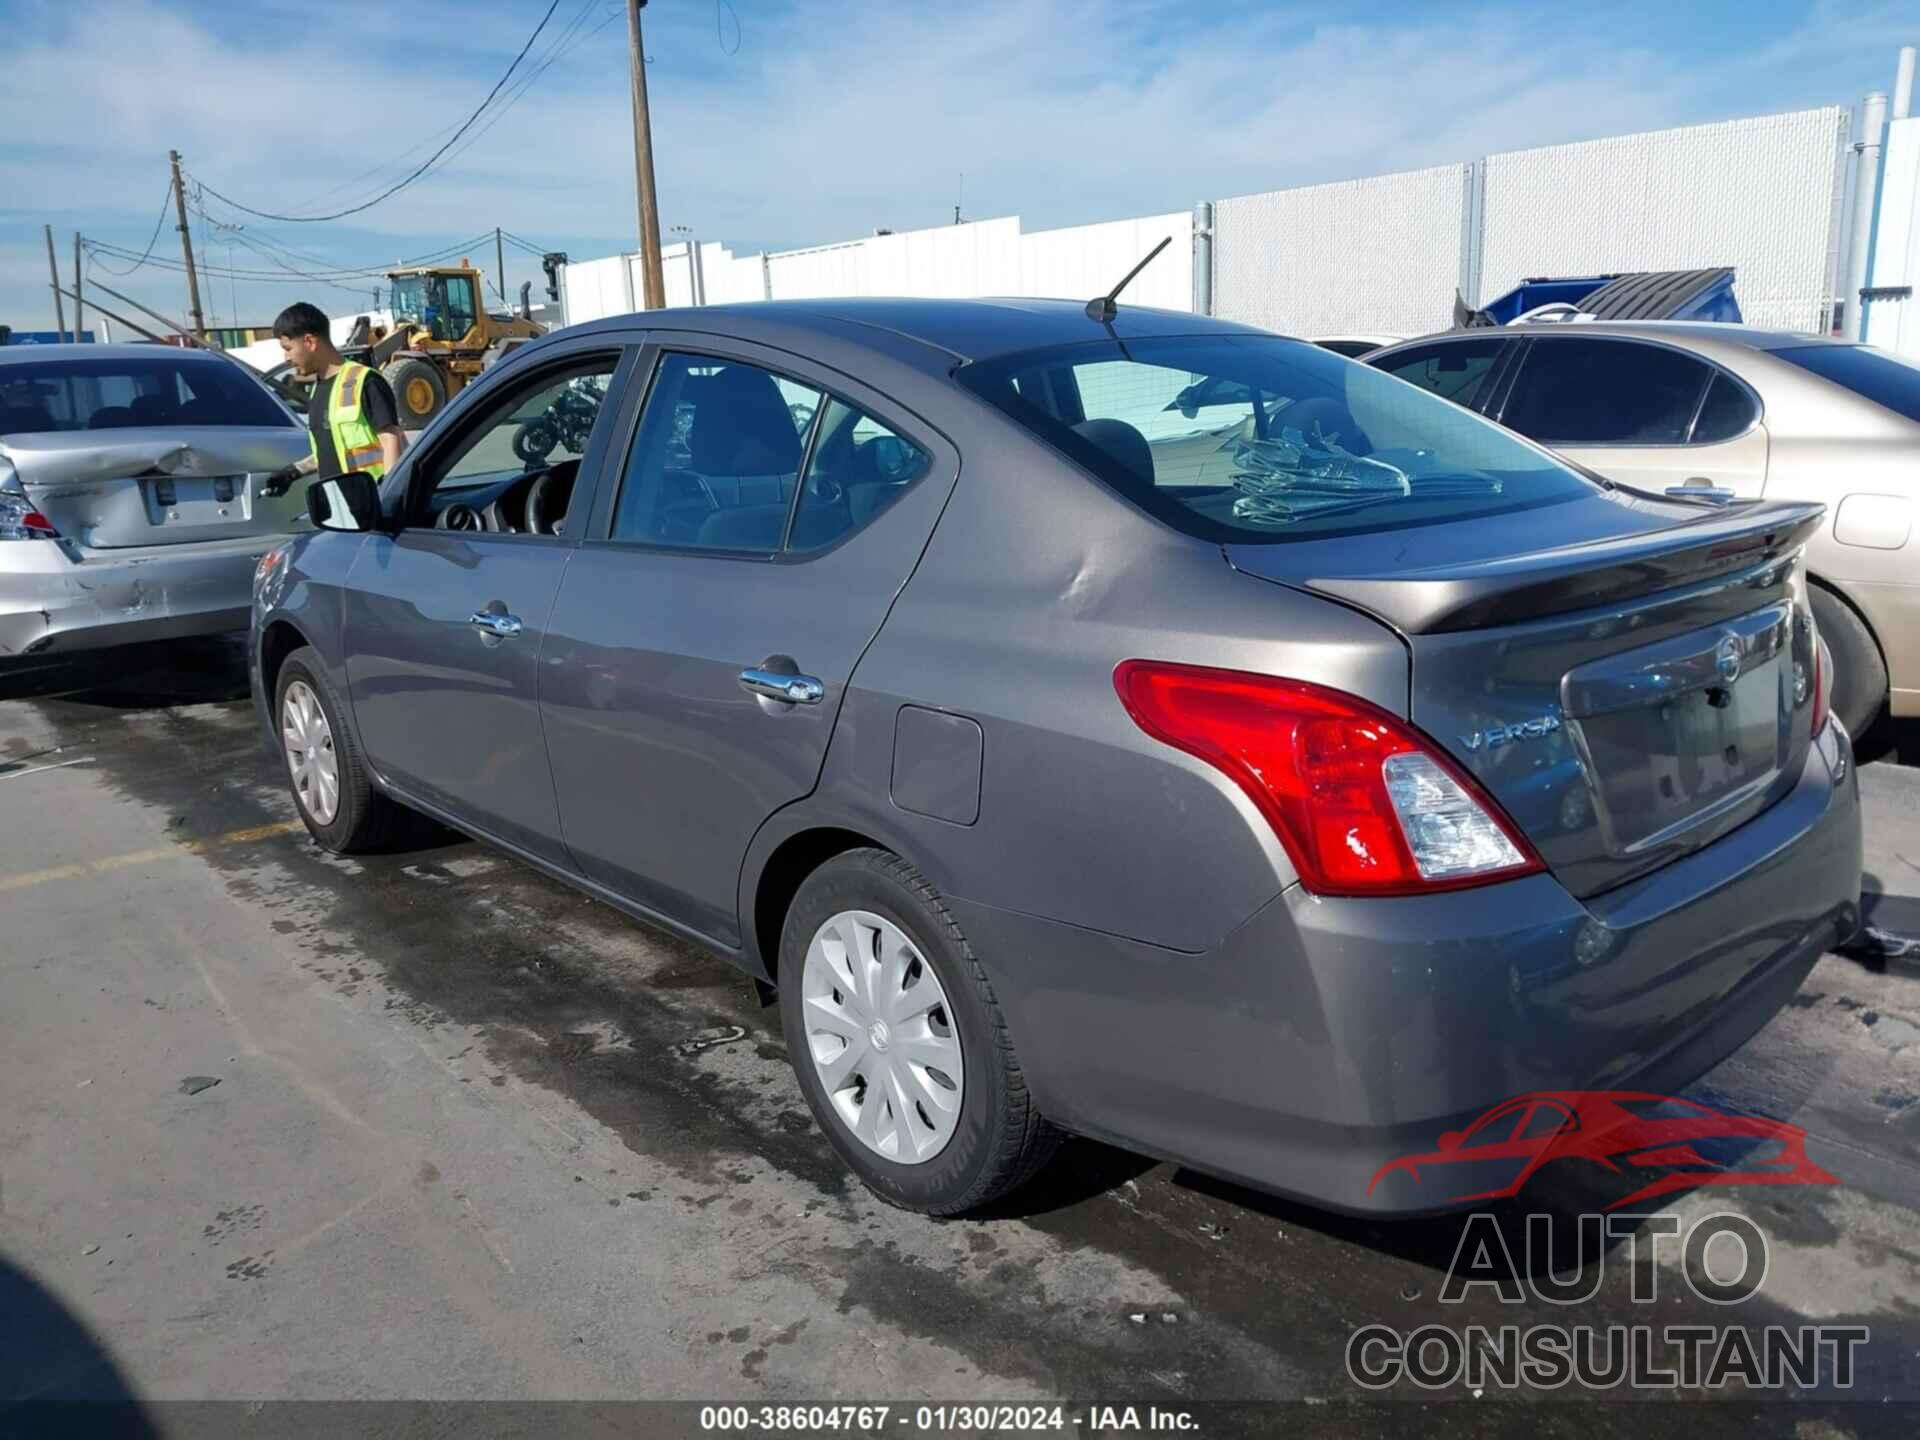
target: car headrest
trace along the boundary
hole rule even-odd
[[[687,386],[686,397],[695,410],[688,437],[691,469],[706,476],[790,475],[797,471],[801,456],[801,438],[788,406],[770,374],[745,366],[728,366],[709,376],[697,378]]]
[[[128,406],[104,406],[94,411],[88,421],[88,429],[92,430],[130,427],[138,423],[133,411]]]
[[[1155,486],[1155,468],[1150,445],[1142,433],[1130,424],[1116,419],[1091,419],[1072,426],[1076,433],[1100,449],[1125,472],[1125,493],[1134,498],[1151,493]]]
[[[143,394],[133,398],[128,408],[136,421],[143,424],[160,423],[172,419],[179,409],[177,402],[165,396],[152,394]]]
[[[0,435],[49,432],[58,428],[49,409],[43,405],[29,404],[23,405],[0,406]]]

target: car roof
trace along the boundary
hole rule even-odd
[[[728,335],[742,339],[788,340],[808,331],[843,341],[849,338],[846,326],[861,327],[905,339],[952,362],[967,362],[1018,351],[1114,338],[1126,340],[1212,333],[1266,335],[1255,327],[1186,312],[1120,304],[1110,325],[1090,319],[1083,300],[1011,298],[953,299],[851,297],[745,303],[639,312],[567,328],[566,334],[627,328],[678,329]]]
[[[1408,339],[1407,344],[1438,340],[1555,335],[1597,335],[1653,339],[1687,348],[1709,350],[1721,347],[1765,351],[1821,345],[1842,345],[1851,343],[1809,333],[1778,330],[1748,325],[1706,321],[1576,321],[1550,324],[1525,324],[1450,330]]]
[[[197,363],[230,360],[224,353],[182,346],[124,343],[57,343],[0,346],[0,365],[50,360],[91,359],[117,360],[168,357]]]

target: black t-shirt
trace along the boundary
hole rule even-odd
[[[317,463],[316,478],[333,478],[343,473],[335,449],[328,419],[328,410],[337,374],[315,381],[308,405],[309,427],[314,440]],[[376,432],[398,426],[397,404],[390,385],[378,371],[369,369],[362,383],[361,403],[362,419]]]

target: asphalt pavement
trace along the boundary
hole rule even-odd
[[[776,1014],[731,967],[475,844],[447,836],[392,856],[336,859],[310,844],[255,729],[236,643],[222,639],[0,679],[0,1316],[0,1408],[25,1398],[131,1395],[143,1400],[514,1399],[1292,1401],[1289,1425],[1345,1430],[1357,1414],[1345,1347],[1359,1325],[1566,1320],[1556,1306],[1439,1299],[1463,1229],[1459,1218],[1388,1224],[1341,1218],[1083,1141],[991,1219],[938,1223],[886,1207],[848,1178],[815,1128],[789,1070]],[[1897,961],[1826,956],[1782,1015],[1688,1094],[1802,1126],[1836,1186],[1699,1190],[1661,1203],[1683,1220],[1717,1210],[1750,1217],[1767,1238],[1768,1270],[1744,1324],[1854,1321],[1870,1328],[1852,1387],[1766,1400],[1761,1427],[1821,1436],[1911,1429],[1920,1377],[1920,972]],[[1889,754],[1862,769],[1876,923],[1920,934],[1920,773]],[[1393,1389],[1423,1434],[1477,1428],[1493,1413],[1530,1433],[1611,1433],[1632,1399]],[[1633,1411],[1635,1428],[1756,1434],[1749,1411],[1665,1400]],[[1644,1320],[1617,1254],[1579,1318],[1601,1326]],[[1659,1317],[1728,1318],[1670,1282]]]

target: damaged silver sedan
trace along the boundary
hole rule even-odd
[[[222,355],[151,345],[87,345],[0,348],[0,667],[26,656],[246,628],[254,566],[261,555],[306,521],[302,495],[264,496],[265,478],[309,451],[305,428],[257,377]]]

